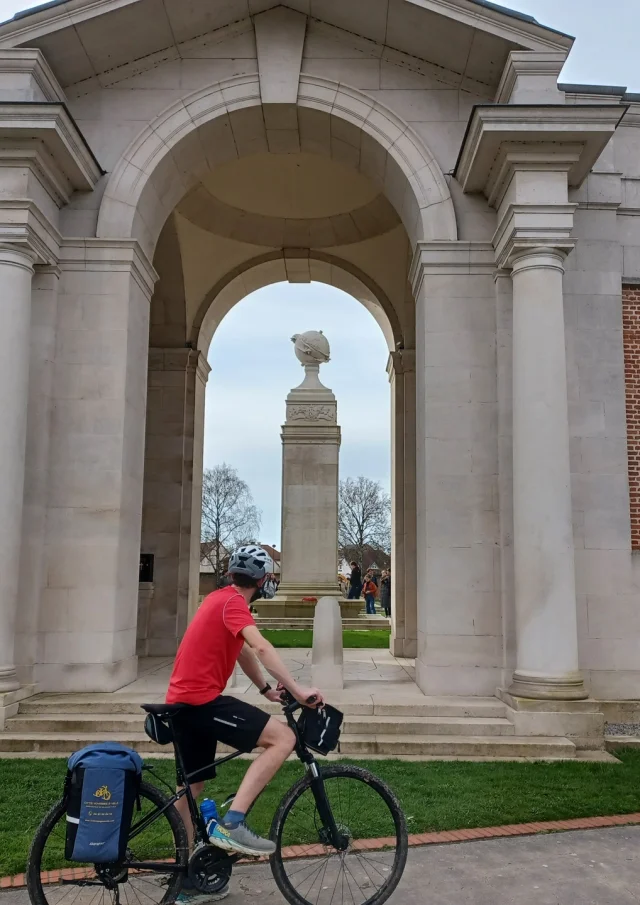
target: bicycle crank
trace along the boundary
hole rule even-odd
[[[200,892],[212,894],[221,891],[228,882],[231,876],[234,862],[237,858],[214,846],[202,844],[196,848],[189,861],[188,868],[188,875],[195,888]]]

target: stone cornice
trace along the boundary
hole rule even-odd
[[[41,50],[34,48],[15,48],[8,50],[0,47],[0,85],[4,73],[13,74],[30,75],[34,84],[42,94],[45,102],[64,103],[66,99],[64,92]]]
[[[488,32],[531,50],[564,50],[568,53],[574,42],[574,38],[561,32],[548,28],[529,18],[511,15],[497,7],[483,6],[463,0],[408,0],[415,5],[452,18],[482,32]]]
[[[0,102],[0,147],[4,152],[13,151],[19,156],[21,152],[21,143],[30,150],[36,142],[40,143],[53,160],[55,166],[68,181],[71,191],[92,191],[103,173],[90,148],[63,103],[10,102]]]
[[[0,201],[0,243],[5,245],[9,244],[28,249],[33,255],[37,264],[53,265],[57,262],[60,244],[62,240],[59,232],[44,215],[33,201],[26,199],[8,199]]]
[[[8,168],[28,170],[33,174],[56,205],[61,208],[69,202],[73,189],[67,177],[37,139],[20,141],[19,146],[14,146],[10,143],[3,146],[0,138],[0,168]]]
[[[311,423],[297,424],[291,424],[289,423],[282,426],[281,438],[283,445],[314,444],[341,445],[341,428],[336,424],[328,424],[325,426],[315,426]]]
[[[640,127],[640,103],[630,103],[627,108],[624,116],[621,125],[625,127]]]
[[[532,77],[538,79],[546,77],[555,84],[560,74],[567,56],[567,51],[549,51],[536,53],[523,51],[510,51],[495,97],[496,104],[507,104],[511,98],[519,77]]]
[[[492,244],[487,242],[465,241],[449,242],[445,241],[417,242],[409,274],[409,281],[416,297],[420,290],[425,273],[437,274],[452,273],[481,274],[492,273],[495,268],[495,256]]]
[[[152,264],[137,240],[132,239],[86,238],[61,239],[60,254],[61,270],[84,271],[129,272],[150,300],[154,287],[159,277]]]
[[[524,151],[527,145],[540,149],[544,147],[547,153],[547,169],[553,170],[557,158],[563,159],[564,146],[569,145],[580,148],[580,153],[568,170],[569,186],[580,186],[601,154],[618,126],[627,108],[616,105],[477,105],[472,113],[454,173],[465,192],[487,192],[493,170],[504,144],[518,143]]]

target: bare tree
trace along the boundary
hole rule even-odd
[[[218,587],[225,571],[228,557],[233,548],[248,543],[256,542],[261,523],[261,513],[255,505],[248,485],[229,464],[224,463],[211,469],[205,469],[203,475],[202,519],[201,533],[202,549],[206,558],[214,569]]]
[[[339,503],[339,551],[341,556],[348,560],[355,560],[362,565],[366,549],[378,549],[388,554],[391,548],[391,500],[380,483],[359,475],[357,479],[348,478],[340,482]]]

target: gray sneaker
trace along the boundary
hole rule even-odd
[[[252,831],[244,821],[232,830],[217,822],[209,838],[212,844],[223,849],[255,857],[268,856],[275,852],[277,846],[272,841],[262,838]]]

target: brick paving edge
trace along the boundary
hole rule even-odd
[[[592,829],[607,828],[618,826],[640,824],[640,812],[625,815],[616,815],[508,825],[483,828],[463,829],[408,835],[408,843],[410,847],[475,841],[495,838]],[[66,869],[45,871],[41,875],[43,884],[53,883],[63,879],[83,879],[93,874],[92,868],[64,868]],[[283,851],[284,858],[311,857],[325,854],[325,846],[291,846]],[[22,888],[26,887],[26,876],[22,874],[0,878],[0,890]],[[357,849],[375,850],[389,844],[389,839],[357,840]]]

